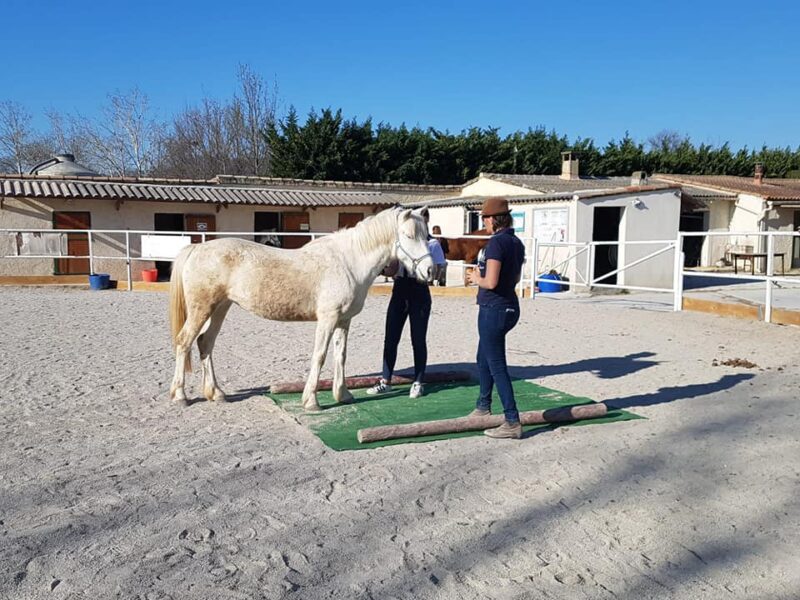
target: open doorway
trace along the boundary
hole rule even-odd
[[[800,237],[793,237],[791,268],[796,268],[800,267]],[[793,231],[796,232],[800,231],[800,210],[795,210],[793,220]]]
[[[689,236],[683,238],[684,267],[697,267],[701,266],[702,252],[703,245],[705,238],[701,236]],[[691,213],[681,213],[680,217],[679,226],[680,231],[685,232],[701,232],[706,231],[706,218],[707,212],[695,212]]]
[[[154,231],[184,231],[184,217],[182,213],[156,213],[154,216]],[[168,261],[155,261],[155,266],[158,272],[158,280],[162,281],[170,279],[172,262]]]
[[[618,242],[623,208],[619,207],[595,207],[593,223],[593,241]],[[617,273],[604,278],[602,276],[617,269],[619,249],[617,244],[596,246],[594,265],[594,274],[596,282],[604,284],[617,284]]]
[[[258,243],[275,247],[282,247],[280,236],[275,233],[281,231],[280,216],[280,212],[254,212],[254,231],[257,235],[254,236],[255,241]]]

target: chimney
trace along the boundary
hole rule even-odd
[[[562,172],[559,178],[567,180],[579,179],[579,162],[577,156],[570,152],[562,152]]]
[[[764,173],[764,168],[762,163],[755,163],[754,184],[760,185],[763,183]]]

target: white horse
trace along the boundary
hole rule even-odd
[[[317,321],[314,349],[309,374],[303,393],[303,406],[308,411],[320,410],[316,395],[320,372],[332,336],[335,354],[333,396],[337,402],[347,402],[353,399],[345,384],[346,343],[351,319],[362,310],[370,286],[386,264],[396,258],[421,281],[431,281],[434,267],[427,245],[428,232],[424,216],[427,209],[415,210],[392,208],[367,218],[356,226],[321,238],[295,250],[285,250],[234,238],[220,239],[185,247],[174,261],[170,284],[170,319],[176,366],[170,392],[171,399],[186,406],[185,369],[191,369],[190,347],[196,338],[202,362],[203,394],[209,400],[225,402],[225,395],[216,382],[212,361],[213,345],[232,302],[264,318],[286,321]]]

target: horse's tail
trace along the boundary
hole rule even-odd
[[[176,349],[177,342],[177,338],[186,320],[186,303],[183,286],[183,271],[185,263],[195,246],[191,245],[181,251],[173,263],[170,281],[169,294],[170,298],[169,307],[169,313],[171,329],[171,335],[173,351]],[[186,360],[186,368],[191,371],[191,353],[189,353]]]

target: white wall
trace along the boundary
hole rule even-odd
[[[593,211],[595,207],[623,207],[623,212],[620,227],[620,241],[618,266],[629,264],[663,247],[663,244],[630,245],[626,246],[621,242],[632,241],[659,240],[676,240],[680,216],[680,202],[679,191],[670,189],[643,193],[582,199],[576,202],[576,224],[574,241],[585,242],[592,241],[594,216]],[[673,252],[669,251],[624,271],[618,275],[618,283],[626,285],[665,288],[671,287],[674,256]],[[586,259],[582,257],[577,264],[582,273],[585,269]],[[634,205],[636,200],[642,201],[640,207]]]
[[[780,231],[789,233],[794,231],[794,218],[795,212],[800,210],[800,207],[786,206],[776,206],[767,211],[765,223],[767,231]],[[790,268],[792,259],[793,239],[791,236],[774,236],[774,253],[784,253],[784,263],[787,270]],[[775,272],[780,274],[780,259],[775,257]]]
[[[487,178],[481,177],[476,181],[463,187],[461,193],[461,197],[478,196],[499,196],[522,195],[543,195],[541,192],[510,184],[497,181]]]
[[[446,237],[457,237],[464,234],[465,220],[465,216],[466,212],[463,206],[451,207],[429,208],[430,220],[430,228],[437,224],[441,229],[442,235]]]
[[[735,200],[714,199],[707,201],[709,208],[707,225],[707,230],[711,232],[728,231]],[[701,266],[713,266],[720,260],[725,258],[726,254],[726,249],[730,244],[729,238],[722,236],[712,236],[704,238],[701,254]]]

